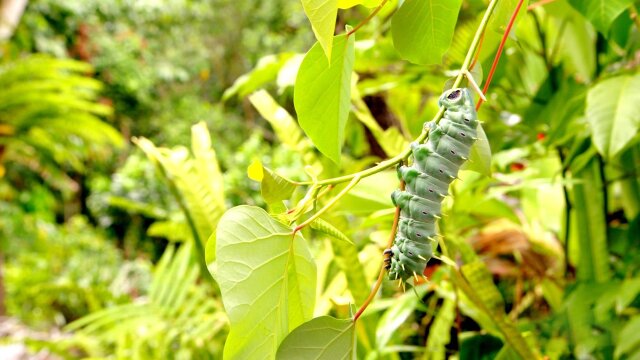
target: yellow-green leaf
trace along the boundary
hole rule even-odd
[[[223,216],[217,229],[217,270],[216,279],[220,286],[223,302],[231,324],[230,331],[225,343],[224,359],[273,359],[280,343],[289,332],[312,317],[316,293],[316,266],[305,241],[299,233],[293,238],[290,228],[272,218],[262,209],[249,206],[241,206],[230,209]]]
[[[355,325],[353,321],[349,319],[338,319],[328,316],[324,316],[313,319],[297,328],[283,341],[277,354],[277,359],[281,360],[296,359],[332,360],[343,359],[357,359],[356,352],[356,346]]]
[[[324,51],[327,59],[332,59],[333,34],[334,35],[338,6],[338,0],[302,0],[302,4],[305,12],[311,23],[312,28],[316,38]]]
[[[271,170],[263,167],[262,171],[263,173],[263,178],[261,184],[261,193],[263,197],[268,204],[272,204],[284,200],[289,199],[295,189],[296,185],[289,180],[277,174]]]
[[[636,136],[640,127],[640,116],[638,104],[640,104],[640,74],[613,77],[598,83],[589,90],[587,97],[586,113],[587,119],[592,128],[592,139],[599,152],[605,157],[614,157]]]
[[[306,134],[321,152],[336,163],[340,162],[341,147],[345,136],[344,132],[350,108],[351,78],[355,55],[354,36],[339,35],[335,37],[335,47],[330,64],[322,52],[321,46],[317,42],[306,55],[299,70],[294,91],[294,104],[297,112],[300,125]]]

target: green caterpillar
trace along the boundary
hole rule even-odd
[[[385,250],[385,266],[389,273],[389,278],[395,280],[400,279],[404,282],[412,276],[416,278],[423,273],[428,260],[432,257],[435,244],[436,227],[435,222],[440,218],[442,200],[448,193],[449,184],[456,178],[460,167],[468,158],[471,147],[476,139],[477,116],[472,98],[467,89],[450,89],[443,93],[439,100],[439,105],[445,108],[444,116],[438,124],[431,122],[424,125],[430,129],[428,141],[424,144],[412,143],[413,163],[409,166],[399,166],[398,175],[405,183],[405,191],[395,190],[391,196],[393,203],[401,209],[398,229],[392,247]]]

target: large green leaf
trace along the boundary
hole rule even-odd
[[[356,341],[354,321],[347,319],[337,319],[327,316],[322,316],[311,320],[295,329],[282,343],[277,354],[277,359],[282,360],[293,359],[318,360],[327,359],[325,360],[357,359],[356,352]]]
[[[587,21],[583,21],[574,9],[568,7],[566,19],[566,27],[562,37],[557,41],[561,42],[559,46],[559,55],[563,58],[563,62],[567,67],[565,73],[574,73],[576,79],[581,79],[586,82],[590,81],[594,77],[596,66],[596,49],[595,44],[597,36],[596,32],[593,28]],[[556,11],[561,12],[563,9],[560,2],[552,3],[552,8],[548,10],[551,14]],[[560,7],[558,10],[554,7]]]
[[[480,124],[477,125],[477,136],[478,140],[473,144],[470,151],[469,160],[463,164],[462,169],[475,171],[487,176],[491,176],[491,149],[485,132]]]
[[[344,131],[350,108],[350,100],[351,78],[355,55],[354,42],[354,36],[339,35],[335,39],[335,50],[332,55],[330,64],[317,42],[306,55],[299,70],[294,91],[294,102],[300,125],[307,135],[321,152],[336,163],[339,163],[342,143],[344,139]]]
[[[639,110],[640,98],[640,74],[618,76],[602,81],[588,91],[586,111],[587,119],[592,128],[592,136],[595,146],[603,156],[611,158],[617,155],[633,138],[637,134],[640,127],[640,114]]]
[[[607,35],[611,25],[620,14],[633,3],[633,0],[569,0],[569,3],[589,20],[597,30]]]
[[[451,43],[455,26],[462,1],[458,0],[406,0],[393,17],[391,27],[393,42],[394,46],[402,57],[414,63],[421,64],[437,64],[441,63],[443,55]]]
[[[293,238],[290,228],[276,221],[260,208],[247,206],[240,206],[227,211],[221,220],[217,230],[217,271],[216,278],[219,283],[225,308],[231,323],[231,330],[225,345],[224,357],[230,359],[273,359],[280,343],[289,332],[312,316],[315,301],[316,283],[316,270],[314,262],[305,241],[299,233]]]
[[[311,23],[313,31],[325,54],[327,59],[332,59],[332,50],[334,38],[333,35],[334,34],[338,7],[338,0],[302,0],[302,4],[305,12]]]

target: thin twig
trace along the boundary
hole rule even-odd
[[[388,1],[389,0],[383,0],[378,7],[361,22],[354,28],[350,31],[347,33],[347,37],[353,34],[363,26],[369,22],[384,6]]]
[[[373,299],[378,291],[383,281],[386,270],[384,262],[383,262],[378,278],[368,297],[354,316],[354,322],[358,319]],[[393,226],[391,230],[389,239],[387,243],[387,248],[390,248],[393,243],[397,229],[399,221],[400,213],[400,208],[396,207]],[[401,186],[402,188],[404,183],[402,183]]]
[[[359,182],[361,178],[360,176],[355,176],[352,180],[341,192],[334,197],[322,208],[315,213],[308,219],[299,225],[294,229],[293,234],[294,235],[303,228],[318,218],[327,211],[334,205],[354,187]]]

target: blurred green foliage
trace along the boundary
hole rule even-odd
[[[452,42],[439,65],[420,66],[404,61],[394,46],[392,18],[403,1],[391,1],[355,35],[353,83],[341,106],[349,112],[338,123],[341,136],[322,126],[320,134],[332,141],[339,166],[318,151],[299,124],[293,95],[298,68],[315,38],[300,0],[167,0],[163,1],[85,0],[31,0],[13,37],[0,48],[0,239],[5,311],[33,329],[61,329],[70,336],[61,341],[4,339],[0,342],[27,341],[32,350],[46,349],[64,358],[221,358],[229,326],[217,280],[215,228],[224,210],[242,204],[260,206],[280,221],[311,214],[343,189],[344,184],[322,190],[317,199],[305,202],[305,187],[288,182],[328,178],[361,171],[404,150],[437,111],[437,98],[463,59],[488,1],[463,0]],[[353,329],[361,359],[517,358],[514,347],[529,348],[551,359],[631,359],[640,354],[639,317],[640,202],[637,83],[640,40],[635,2],[618,0],[602,14],[584,4],[609,4],[604,0],[557,0],[521,13],[480,114],[493,152],[491,177],[465,170],[453,187],[439,228],[458,273],[444,253],[425,270],[430,282],[405,293],[386,280],[379,296]],[[392,169],[364,179],[318,221],[301,231],[316,266],[317,286],[313,316],[350,317],[375,280],[394,215],[389,195],[399,184]],[[517,0],[502,0],[490,21],[473,75],[484,79]],[[340,1],[335,32],[357,24],[372,11],[360,1]],[[234,267],[226,267],[226,280],[233,281]],[[266,287],[272,279],[266,276],[255,283]],[[250,325],[263,319],[243,319]]]
[[[3,208],[2,215],[24,226],[23,231],[11,231],[2,235],[11,237],[10,245],[4,254],[8,260],[4,269],[7,295],[6,311],[37,328],[45,328],[55,325],[61,326],[86,314],[114,304],[124,302],[131,296],[145,294],[150,272],[150,263],[146,262],[125,262],[121,254],[108,240],[102,232],[91,228],[82,217],[74,217],[63,226],[59,227],[14,208]]]

